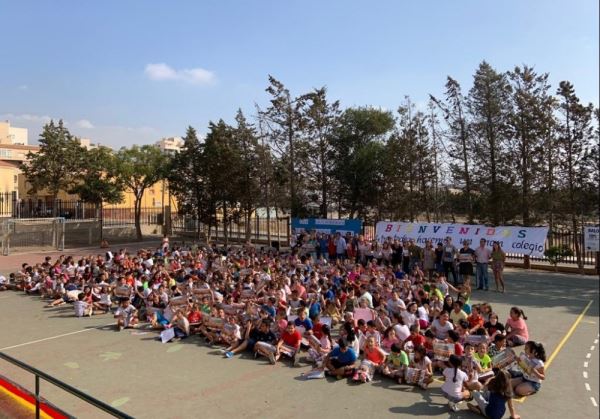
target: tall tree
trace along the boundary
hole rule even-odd
[[[168,166],[168,156],[162,153],[160,149],[154,146],[148,145],[139,146],[135,145],[129,148],[122,147],[117,153],[116,166],[115,173],[120,182],[134,195],[134,216],[135,220],[136,236],[138,240],[142,240],[141,221],[142,198],[146,189],[165,177],[165,171]]]
[[[479,66],[474,76],[473,86],[469,92],[467,101],[470,118],[473,149],[473,175],[475,184],[481,185],[484,204],[483,220],[488,218],[495,226],[506,220],[504,205],[508,203],[505,186],[508,182],[508,156],[507,149],[510,132],[509,126],[511,111],[510,105],[511,87],[506,74],[499,73],[490,66],[487,62],[483,61]]]
[[[455,80],[448,76],[446,86],[445,99],[444,103],[431,95],[429,96],[439,107],[448,126],[447,136],[450,142],[449,147],[450,158],[454,161],[451,165],[455,181],[461,185],[464,185],[464,192],[467,202],[467,214],[469,223],[474,221],[474,209],[472,192],[471,167],[470,163],[472,151],[470,133],[470,122],[468,119],[466,99],[462,93],[461,85]]]
[[[215,215],[215,203],[213,198],[209,193],[207,184],[206,167],[209,162],[205,162],[203,145],[199,140],[195,129],[189,125],[187,129],[182,150],[172,158],[168,173],[169,185],[170,190],[177,200],[180,213],[191,215],[196,222],[196,228],[197,238],[200,239],[201,231],[201,224],[209,225],[209,231],[216,222]]]
[[[205,139],[204,150],[208,191],[216,203],[215,217],[219,211],[222,217],[223,231],[226,243],[228,243],[230,223],[239,216],[239,190],[235,180],[239,181],[242,176],[240,168],[242,163],[239,149],[236,146],[234,139],[234,128],[227,124],[222,119],[216,123],[210,122],[208,134]]]
[[[304,106],[304,101],[302,96],[294,98],[284,84],[269,75],[269,85],[265,91],[271,96],[269,108],[261,112],[267,129],[270,133],[269,137],[279,156],[285,163],[287,171],[286,175],[289,188],[289,204],[292,218],[298,216],[302,210],[303,205],[301,197],[303,190],[299,191],[299,176],[298,163],[306,161],[298,156],[303,147],[302,141],[303,117],[301,112]]]
[[[538,74],[530,67],[526,66],[522,68],[517,66],[514,70],[508,73],[513,92],[511,104],[514,111],[511,118],[512,142],[511,147],[514,151],[512,161],[517,180],[520,184],[520,204],[523,224],[528,226],[532,224],[533,192],[534,188],[539,180],[536,176],[540,168],[540,151],[543,146],[543,139],[551,135],[553,124],[554,99],[549,93],[550,86],[548,82],[548,74]]]
[[[332,161],[333,151],[333,134],[336,129],[341,112],[339,108],[339,101],[331,102],[327,100],[327,89],[323,87],[304,95],[305,111],[305,129],[308,143],[309,173],[311,183],[318,185],[320,196],[320,214],[321,218],[327,218],[328,214],[330,190],[332,179],[331,173],[333,168]]]
[[[248,122],[241,109],[238,109],[235,120],[237,124],[232,130],[234,145],[237,149],[239,154],[239,179],[236,183],[237,189],[236,194],[239,198],[240,206],[244,216],[245,224],[245,232],[246,240],[250,240],[251,226],[251,217],[253,212],[259,203],[260,181],[260,169],[261,159],[257,135],[255,128]]]
[[[68,191],[82,172],[85,150],[64,125],[62,119],[56,124],[52,121],[45,125],[39,139],[40,149],[38,153],[28,152],[26,161],[20,167],[31,187],[28,193],[38,193],[46,190],[55,201],[60,190]],[[57,209],[55,205],[54,212]]]
[[[560,102],[559,107],[562,116],[559,126],[559,145],[563,155],[561,170],[566,183],[568,202],[568,207],[573,235],[577,239],[579,231],[577,217],[583,206],[583,192],[586,188],[585,179],[589,177],[589,173],[585,170],[586,156],[592,149],[593,128],[592,119],[594,109],[592,105],[584,106],[576,95],[573,85],[567,81],[561,81],[557,93]],[[579,268],[583,269],[582,255],[579,240],[575,239],[575,251]]]

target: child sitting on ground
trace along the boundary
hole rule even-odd
[[[357,381],[365,383],[371,381],[376,370],[382,366],[386,358],[385,352],[376,345],[376,341],[374,335],[367,338],[364,350],[363,359],[360,366],[352,377],[353,381]]]
[[[408,356],[405,351],[403,351],[398,343],[393,343],[390,348],[390,352],[387,356],[384,364],[382,367],[381,371],[383,375],[391,378],[397,380],[400,384],[404,377],[406,368],[409,364],[409,360]]]
[[[73,302],[75,314],[76,317],[90,316],[91,318],[92,314],[93,310],[92,311],[92,306],[85,301],[85,295],[82,291],[82,293],[79,293],[77,301]]]
[[[468,382],[468,375],[460,369],[462,362],[461,357],[452,354],[449,359],[449,367],[445,368],[443,372],[443,377],[445,381],[441,388],[444,395],[448,400],[448,405],[452,411],[458,411],[458,405],[464,400],[470,398],[470,393],[465,384]]]
[[[119,332],[125,328],[135,327],[137,323],[137,311],[134,306],[130,303],[129,299],[122,299],[119,304],[119,306],[115,312],[114,318],[118,319],[117,320],[117,328]]]

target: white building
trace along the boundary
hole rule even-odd
[[[166,137],[168,138],[163,138],[155,143],[156,146],[160,148],[163,152],[171,154],[172,153],[176,153],[180,152],[184,145],[184,140],[180,137]]]

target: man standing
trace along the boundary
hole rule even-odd
[[[457,273],[455,269],[455,261],[457,257],[458,252],[456,248],[452,243],[452,239],[448,236],[444,241],[443,252],[442,256],[443,268],[446,279],[449,281],[449,273],[452,273],[453,277],[454,286],[458,286],[458,277]]]
[[[486,247],[486,241],[483,237],[480,241],[480,244],[475,251],[476,265],[477,289],[480,290],[485,289],[487,292],[489,288],[488,279],[488,264],[491,257],[491,253],[490,249]]]

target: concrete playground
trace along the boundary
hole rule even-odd
[[[306,362],[296,369],[286,362],[272,366],[264,359],[255,360],[249,354],[227,360],[196,336],[176,343],[163,344],[156,340],[157,333],[146,329],[116,331],[111,314],[75,319],[71,306],[47,309],[39,298],[13,292],[2,292],[0,296],[0,313],[3,323],[0,334],[0,350],[58,378],[136,417],[143,418],[233,417],[258,418],[343,417],[352,418],[379,417],[475,418],[463,405],[460,412],[451,413],[436,381],[427,392],[377,377],[373,383],[355,385],[343,380],[325,379],[307,381],[300,375],[310,369]],[[544,343],[548,354],[547,377],[539,393],[515,404],[522,418],[598,417],[599,386],[598,351],[598,278],[507,269],[507,294],[478,291],[474,294],[474,302],[489,301],[502,320],[506,319],[511,306],[521,306],[527,315],[531,338]],[[80,418],[104,417],[100,412],[44,382],[41,387],[43,396],[62,409]],[[34,384],[33,376],[1,360],[0,373],[31,390]],[[30,254],[8,260],[0,258],[0,271],[5,273],[18,267],[21,261],[37,262],[42,257]]]

